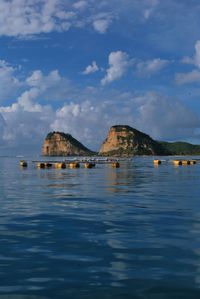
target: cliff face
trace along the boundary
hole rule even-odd
[[[160,155],[167,154],[166,150],[162,146],[162,145],[157,142],[147,135],[129,126],[121,125],[111,127],[105,140],[102,145],[99,153],[100,155],[119,156],[145,155]]]
[[[78,156],[91,155],[95,153],[91,151],[78,141],[69,134],[67,134],[60,132],[51,132],[46,137],[42,147],[42,155],[45,156]]]

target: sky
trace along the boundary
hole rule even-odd
[[[0,0],[0,155],[11,154],[40,153],[45,136],[51,131],[61,131],[70,134],[92,150],[98,150],[110,127],[119,124],[129,125],[148,134],[156,140],[175,141],[181,140],[200,145],[200,0],[194,0],[89,0]]]

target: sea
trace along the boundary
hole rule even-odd
[[[19,157],[0,157],[0,299],[94,299],[200,299],[200,157],[184,157],[184,159],[196,159],[198,164],[176,166],[171,162],[178,157],[162,157],[162,165],[154,165],[153,160],[157,157],[138,157],[120,161],[120,168],[114,168],[106,164],[96,164],[95,168],[87,169],[82,166],[78,169],[37,169],[33,161],[34,157],[25,158],[28,162],[28,168],[19,168]]]

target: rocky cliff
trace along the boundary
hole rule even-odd
[[[42,147],[42,155],[45,156],[86,156],[94,154],[95,153],[91,151],[87,148],[81,143],[70,135],[71,134],[67,134],[60,132],[51,132],[46,137]]]
[[[110,128],[107,137],[103,143],[100,150],[99,154],[109,156],[122,156],[143,155],[161,155],[168,154],[164,147],[149,136],[129,126],[123,125],[118,125]]]

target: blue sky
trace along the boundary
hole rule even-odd
[[[118,124],[127,124],[144,132],[156,139],[169,141],[182,140],[200,144],[200,25],[200,2],[196,0],[115,0],[105,1],[83,0],[79,1],[61,0],[1,0],[0,5],[0,154],[9,153],[23,154],[29,152],[39,153],[43,140],[49,131],[63,131],[71,134],[93,150],[98,150],[110,126]]]

